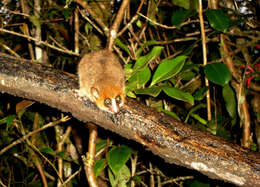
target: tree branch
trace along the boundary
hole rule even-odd
[[[119,114],[115,115],[101,111],[93,104],[89,102],[84,103],[75,96],[74,90],[78,88],[78,85],[76,76],[70,75],[61,71],[52,69],[30,61],[13,57],[0,53],[0,91],[17,96],[31,99],[72,114],[76,118],[85,122],[90,121],[114,132],[124,137],[140,143],[155,154],[159,156],[169,163],[173,163],[178,165],[197,170],[211,178],[223,180],[241,186],[260,186],[260,153],[244,149],[221,138],[210,134],[199,131],[168,116],[153,109],[143,105],[131,99],[126,98],[126,103],[122,110]]]

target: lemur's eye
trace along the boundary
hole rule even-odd
[[[117,104],[120,104],[121,102],[121,96],[119,94],[118,97],[117,95],[115,99]]]
[[[111,99],[110,98],[106,98],[104,101],[104,105],[108,108],[110,107],[111,103]]]

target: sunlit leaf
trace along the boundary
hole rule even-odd
[[[118,186],[123,187],[127,187],[126,183],[128,182],[131,176],[131,174],[129,168],[125,165],[123,165],[121,169],[119,171],[118,176],[117,174],[118,178]]]
[[[98,177],[101,172],[105,169],[106,165],[106,163],[104,158],[101,159],[96,161],[94,165],[94,171],[95,177]]]
[[[146,88],[135,90],[136,95],[137,94],[150,95],[150,96],[157,97],[160,93],[162,89],[162,87],[156,86],[152,87]]]
[[[126,95],[131,98],[136,98],[136,96],[133,91],[127,90],[126,88]]]
[[[129,159],[132,152],[132,149],[126,146],[123,145],[117,148],[113,148],[108,152],[107,161],[109,166],[112,170],[115,176],[117,175],[119,171],[127,161]]]
[[[86,23],[84,28],[85,30],[86,35],[87,35],[92,31],[93,27],[90,23]]]
[[[147,67],[146,67],[141,70],[135,73],[128,79],[128,83],[126,85],[126,89],[131,90],[138,89],[145,85],[150,79],[151,75],[151,72],[149,68]]]
[[[181,121],[181,120],[178,115],[174,112],[163,109],[159,110],[170,116],[174,118],[179,121]]]
[[[164,87],[163,90],[167,95],[175,99],[190,103],[192,105],[194,104],[194,100],[193,96],[189,93],[188,92],[184,92],[181,90],[176,88],[170,87]]]
[[[151,86],[155,84],[164,80],[166,80],[172,77],[178,73],[179,73],[183,66],[185,62],[186,57],[184,56],[179,56],[177,57],[172,59],[166,60],[159,64],[159,65],[154,74],[152,79]]]
[[[156,46],[154,47],[153,47],[152,51],[146,55],[144,56],[139,57],[135,63],[134,68],[133,67],[134,71],[135,71],[139,69],[141,69],[147,65],[149,64],[149,62],[159,56],[160,56],[161,52],[163,48],[162,46]]]
[[[109,181],[112,187],[127,187],[127,183],[129,180],[131,176],[131,174],[129,168],[125,165],[123,165],[121,169],[120,169],[116,175],[109,169],[108,171]]]
[[[112,187],[116,187],[118,183],[118,177],[115,177],[111,169],[108,169],[108,173],[109,181]]]
[[[139,18],[136,22],[136,24],[140,29],[142,27],[142,23]]]
[[[207,120],[203,119],[200,115],[193,113],[191,113],[190,116],[191,116],[198,121],[204,125],[208,124],[207,123]],[[215,135],[215,132],[214,133]]]
[[[142,47],[145,47],[153,45],[157,45],[160,43],[158,41],[154,40],[151,40],[147,41],[142,44],[141,43]]]

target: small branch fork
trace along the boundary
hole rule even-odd
[[[110,29],[109,34],[108,43],[108,47],[107,45],[108,50],[112,51],[113,49],[113,45],[115,40],[117,36],[118,30],[121,22],[123,18],[124,13],[130,1],[128,0],[123,0],[123,1],[118,12],[116,17],[113,23],[113,24]]]

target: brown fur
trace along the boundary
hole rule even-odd
[[[113,99],[118,95],[120,95],[122,100],[120,106],[123,106],[125,94],[124,89],[124,72],[121,65],[118,60],[116,56],[111,52],[107,50],[99,50],[101,51],[92,52],[84,55],[80,62],[78,66],[78,70],[80,90],[81,95],[86,96],[92,101],[95,102],[98,107],[103,110],[110,111],[104,104],[104,99],[109,98]],[[98,95],[93,94],[93,89],[97,91]]]

